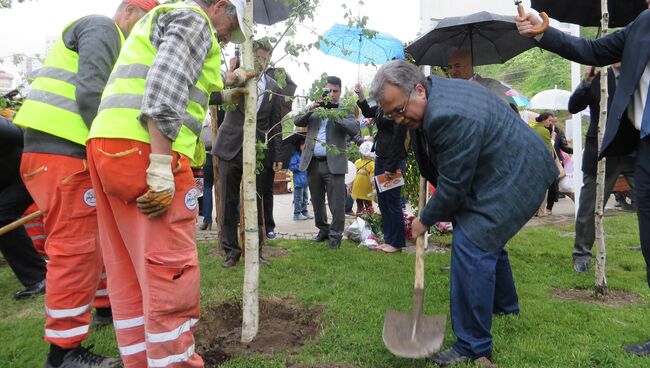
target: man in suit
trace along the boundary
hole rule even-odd
[[[437,221],[454,221],[454,231],[452,246],[450,285],[450,306],[452,326],[457,337],[456,343],[447,350],[433,354],[428,360],[443,366],[465,362],[483,357],[490,359],[493,349],[491,332],[492,314],[518,314],[519,308],[518,299],[505,245],[536,212],[544,198],[546,190],[559,174],[546,146],[533,130],[518,121],[519,116],[505,103],[492,93],[471,82],[435,77],[426,78],[417,67],[407,62],[397,60],[383,64],[372,81],[371,94],[379,103],[387,116],[417,132],[416,137],[423,137],[419,142],[417,160],[428,180],[437,184],[435,193],[413,222],[413,236],[421,235]]]
[[[490,78],[486,78],[474,72],[472,54],[469,49],[457,49],[448,57],[448,73],[451,78],[473,81],[483,86],[491,91],[504,100],[507,101],[507,96],[505,95],[506,87],[500,81]]]
[[[329,248],[334,249],[339,248],[344,228],[346,187],[344,181],[344,177],[347,171],[346,153],[348,138],[354,137],[359,131],[359,125],[355,119],[352,110],[342,119],[323,119],[314,111],[318,109],[335,109],[344,110],[344,106],[338,106],[341,93],[341,79],[334,76],[328,76],[324,92],[324,100],[314,102],[308,106],[307,110],[295,118],[295,125],[299,127],[307,127],[305,146],[301,158],[299,169],[308,173],[308,184],[311,195],[316,226],[320,231],[313,240],[319,243],[329,238]],[[332,216],[331,226],[327,221],[327,215],[325,205],[325,192]],[[335,147],[339,151],[335,153],[331,146]]]
[[[650,87],[650,10],[645,10],[631,23],[623,29],[596,40],[589,40],[567,35],[556,29],[550,27],[542,34],[535,36],[540,47],[573,61],[588,65],[603,66],[621,62],[622,66],[616,90],[609,109],[603,143],[599,153],[599,158],[627,154],[637,150],[637,157],[634,174],[637,199],[637,208],[641,246],[645,260],[649,287],[650,285],[650,159],[650,107],[647,102],[647,97]],[[531,37],[533,28],[541,25],[541,21],[535,14],[529,13],[524,17],[515,17],[520,34]],[[625,350],[638,355],[650,355],[650,341],[643,344],[626,346]]]
[[[244,106],[241,102],[234,111],[227,112],[223,123],[219,128],[216,142],[211,153],[219,157],[219,163],[218,170],[221,183],[221,241],[223,247],[226,252],[226,259],[222,265],[225,268],[233,267],[239,261],[241,254],[237,230],[239,217],[234,209],[238,208],[240,196],[240,185],[242,177],[242,153],[244,114]],[[280,91],[276,82],[269,75],[264,74],[258,79],[257,128],[256,140],[264,142],[268,139],[262,171],[256,176],[259,234],[260,247],[263,242],[263,228],[264,218],[262,206],[265,196],[269,194],[263,188],[273,185],[273,176],[268,172],[274,172],[281,169],[282,162],[272,162],[271,157],[280,157],[280,141],[282,112],[281,105],[283,98],[273,94]],[[271,44],[263,40],[254,41],[254,49],[256,60],[255,64],[258,72],[263,71],[271,56]],[[260,262],[264,265],[268,265],[267,261],[260,254]]]
[[[579,272],[584,272],[588,271],[592,248],[595,240],[595,215],[597,156],[598,148],[597,137],[600,106],[600,73],[595,73],[595,68],[592,66],[587,68],[584,79],[570,97],[568,105],[569,112],[576,114],[589,106],[590,112],[590,123],[586,136],[585,146],[582,163],[583,180],[575,228],[576,233],[573,252],[574,271]],[[609,198],[612,189],[619,175],[623,174],[634,189],[633,175],[635,155],[608,156],[606,163],[604,199]],[[620,73],[620,63],[615,63],[608,71],[608,89],[609,93],[608,106],[610,105],[616,90],[616,81]]]

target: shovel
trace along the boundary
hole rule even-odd
[[[403,313],[393,310],[388,310],[385,316],[383,331],[383,340],[386,347],[396,356],[407,358],[421,358],[429,356],[439,350],[444,338],[446,315],[425,316],[423,312],[424,292],[424,236],[420,235],[416,241],[415,279],[412,313]],[[421,176],[419,192],[419,210],[424,208],[426,196],[426,182]]]

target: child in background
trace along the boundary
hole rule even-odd
[[[372,196],[373,188],[371,180],[374,174],[374,154],[372,151],[372,142],[366,141],[360,145],[359,150],[362,157],[355,162],[355,166],[357,170],[352,189],[352,197],[357,201],[357,214],[368,209],[372,210]]]
[[[309,214],[307,209],[308,199],[308,189],[307,172],[298,170],[301,158],[301,154],[304,147],[304,139],[296,142],[296,149],[290,158],[289,169],[293,175],[294,212],[293,220],[295,221],[313,219],[313,216]]]

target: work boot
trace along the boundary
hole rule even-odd
[[[45,368],[114,368],[120,366],[121,362],[119,359],[111,358],[95,354],[89,349],[92,349],[92,345],[87,348],[80,346],[66,353],[61,364],[57,366],[52,365],[49,360],[46,363]]]
[[[238,263],[239,259],[239,257],[237,256],[230,256],[223,262],[222,267],[225,268],[230,268],[234,266]]]

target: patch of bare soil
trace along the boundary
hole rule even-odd
[[[618,307],[636,304],[640,304],[641,300],[637,294],[619,290],[608,289],[607,295],[596,295],[593,289],[563,288],[555,288],[551,293],[553,298],[565,301],[575,301],[612,307]]]
[[[428,245],[425,251],[427,253],[448,253],[451,249],[451,245],[452,244],[438,241],[433,241],[429,239]],[[407,246],[403,250],[403,252],[408,253],[415,253],[416,248],[414,243],[411,244],[407,243]]]
[[[270,356],[280,352],[291,352],[297,350],[307,341],[315,338],[321,329],[320,318],[324,310],[322,306],[318,306],[308,309],[300,308],[294,297],[270,298],[260,298],[260,322],[258,335],[252,342],[245,344],[241,342],[242,308],[240,303],[227,303],[210,307],[203,312],[202,319],[195,334],[197,343],[197,350],[204,360],[207,367],[217,366],[234,357],[255,354]]]

